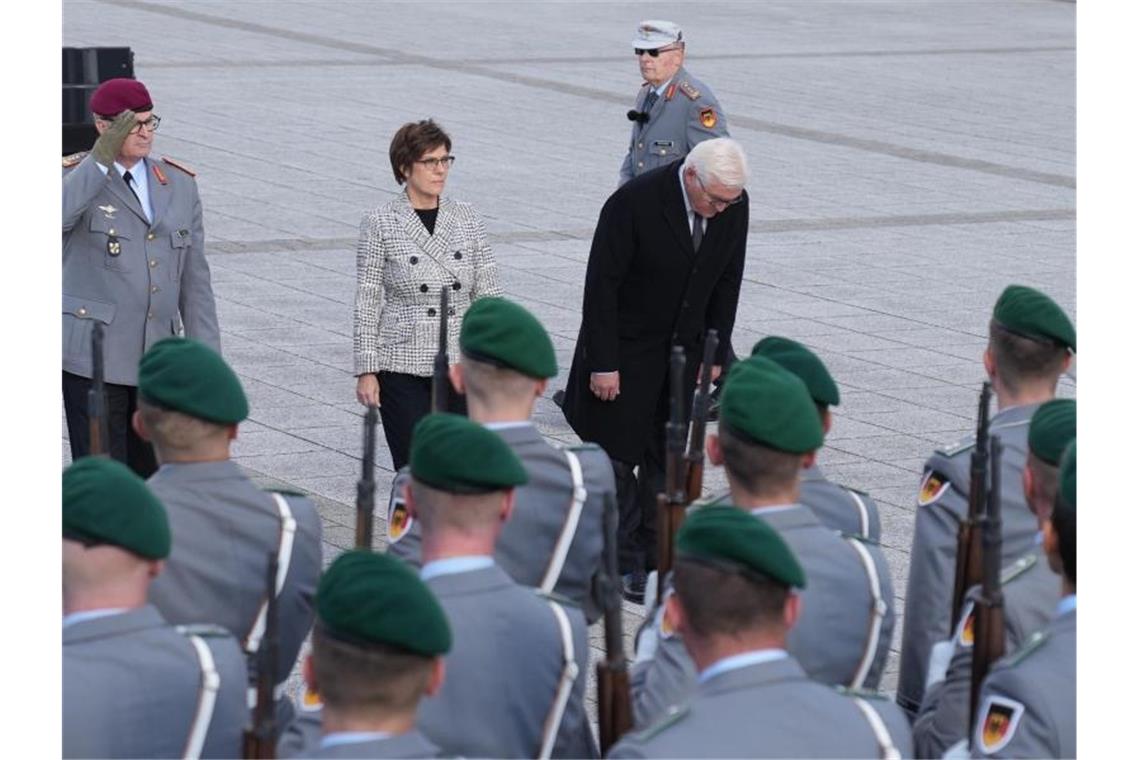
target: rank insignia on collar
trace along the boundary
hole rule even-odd
[[[950,484],[949,479],[933,471],[928,471],[925,476],[920,486],[920,491],[918,497],[918,506],[924,506],[929,505],[938,499],[946,491]]]
[[[701,124],[707,129],[711,129],[715,127],[717,123],[717,115],[715,109],[711,107],[700,110],[699,116]]]
[[[98,206],[98,209],[103,212],[106,218],[110,219],[114,219],[114,215],[118,210],[112,205],[108,204],[103,206]]]
[[[168,181],[167,177],[158,164],[153,163],[151,164],[153,172],[158,180],[162,185],[167,185]]]
[[[992,754],[1002,749],[1011,741],[1025,709],[1023,704],[1014,700],[994,695],[987,698],[982,710],[983,718],[977,728],[976,744],[987,754]]]
[[[387,525],[387,531],[390,542],[395,543],[409,531],[414,520],[408,512],[406,504],[400,496],[394,495],[389,506]]]

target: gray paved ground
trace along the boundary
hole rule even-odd
[[[1075,300],[1074,6],[1061,2],[702,2],[698,4],[547,2],[136,2],[132,0],[65,0],[64,45],[131,45],[136,52],[136,75],[147,83],[164,120],[156,148],[198,169],[225,355],[241,374],[253,406],[234,453],[261,482],[283,482],[318,496],[325,521],[328,559],[350,544],[362,414],[353,397],[351,334],[355,240],[361,213],[396,193],[385,154],[391,134],[403,122],[432,115],[451,132],[457,159],[449,193],[475,203],[486,218],[508,295],[535,310],[555,337],[563,383],[579,325],[582,282],[593,223],[615,181],[630,127],[624,115],[640,82],[628,42],[642,17],[673,18],[685,28],[691,70],[713,87],[753,165],[752,226],[734,344],[742,352],[766,334],[785,334],[818,350],[840,382],[843,400],[821,462],[839,481],[868,490],[879,500],[900,615],[920,467],[930,450],[971,430],[988,310],[1004,286],[1014,281],[1043,288],[1072,313]],[[575,439],[556,407],[543,398],[538,423],[553,439]],[[392,476],[387,451],[379,452],[381,494]],[[892,692],[898,666],[893,658],[884,687]],[[629,628],[640,609],[627,607]]]

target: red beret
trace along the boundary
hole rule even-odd
[[[90,102],[91,111],[95,114],[101,116],[113,117],[125,110],[130,110],[136,112],[145,112],[153,109],[151,98],[145,86],[138,80],[127,78],[115,78],[103,82],[92,95]]]

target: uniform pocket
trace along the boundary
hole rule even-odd
[[[109,218],[105,213],[91,215],[89,225],[90,241],[93,246],[102,246],[104,266],[117,271],[128,271],[134,266],[130,255],[131,243],[131,235],[120,219]]]
[[[113,304],[64,294],[62,307],[63,317],[63,345],[65,355],[73,356],[89,354],[91,350],[91,336],[94,320],[110,325],[114,318],[117,307]]]

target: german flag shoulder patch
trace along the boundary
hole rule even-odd
[[[165,163],[187,174],[192,177],[196,177],[196,172],[184,163],[166,156],[162,156],[161,160]]]
[[[951,482],[949,478],[933,470],[930,470],[926,472],[920,486],[920,490],[918,496],[918,506],[926,506],[938,500],[950,486]]]
[[[976,729],[975,743],[986,755],[998,752],[1011,741],[1017,729],[1019,722],[1025,711],[1025,706],[1016,700],[991,694],[986,700],[981,711],[983,717]]]

